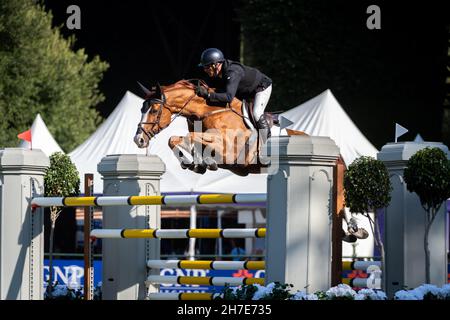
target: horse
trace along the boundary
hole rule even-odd
[[[262,142],[255,138],[256,130],[250,128],[243,111],[243,102],[235,97],[228,105],[210,104],[203,98],[196,95],[196,86],[193,82],[186,80],[181,80],[173,84],[166,86],[157,85],[152,91],[142,87],[146,94],[145,100],[141,109],[142,115],[138,125],[134,141],[139,148],[146,148],[152,138],[171,123],[175,117],[182,116],[186,118],[188,122],[189,133],[186,137],[174,136],[169,139],[169,146],[177,157],[183,169],[187,168],[202,175],[208,170],[226,169],[241,176],[245,176],[251,173],[262,173],[262,169],[268,165],[260,161],[259,150]],[[289,130],[289,135],[304,135],[302,131]],[[203,81],[199,80],[199,84],[211,90]]]
[[[262,146],[261,139],[251,139],[256,134],[245,119],[243,102],[236,98],[227,106],[208,104],[205,99],[196,95],[196,85],[187,80],[181,80],[173,84],[163,87],[158,84],[155,90],[151,91],[141,86],[146,96],[141,110],[142,114],[137,129],[134,141],[139,148],[146,148],[153,137],[171,124],[175,117],[182,116],[187,119],[189,132],[188,136],[172,136],[167,143],[181,163],[182,169],[186,168],[203,175],[207,170],[227,169],[240,176],[245,176],[251,173],[262,173],[267,164],[258,161],[258,149]],[[362,228],[358,228],[354,222],[349,223],[345,215],[343,191],[337,193],[336,207],[341,209],[338,214],[339,218],[346,221],[348,225],[347,233],[342,229],[340,237],[347,242],[354,242],[358,239],[365,239],[369,234]],[[286,129],[287,135],[308,135],[301,131]],[[345,169],[341,156],[336,163],[342,163]],[[208,87],[205,83],[200,81],[199,84]],[[195,121],[201,122],[197,127]],[[338,185],[342,185],[342,181],[338,181]]]

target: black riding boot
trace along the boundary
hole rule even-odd
[[[257,129],[259,129],[261,133],[262,132],[264,140],[267,140],[269,137],[270,139],[271,133],[269,124],[267,121],[264,114],[263,114],[259,119],[257,122]]]

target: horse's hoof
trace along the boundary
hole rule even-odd
[[[202,164],[206,166],[208,170],[215,171],[219,168],[218,167],[217,163],[214,159],[210,158],[205,158],[204,161],[205,162]]]
[[[195,165],[193,171],[199,174],[203,174],[205,173],[207,169],[206,166],[200,165]]]
[[[218,169],[218,167],[217,163],[212,163],[214,164],[211,164],[207,166],[208,170],[215,171],[219,170]]]
[[[186,169],[190,167],[192,165],[190,164],[185,164],[184,162],[180,162],[182,163],[180,164],[182,169]]]

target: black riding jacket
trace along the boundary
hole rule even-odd
[[[221,102],[230,103],[234,97],[235,97],[241,100],[246,99],[253,99],[256,93],[262,91],[272,84],[272,80],[267,76],[258,70],[254,68],[243,65],[241,63],[229,60],[225,60],[221,71],[222,77],[209,78],[205,79],[207,83],[210,87],[216,88],[216,92],[211,92],[210,94],[209,101],[214,102]]]

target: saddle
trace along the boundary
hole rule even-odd
[[[251,123],[252,127],[246,122],[248,121],[244,121],[248,127],[250,129],[257,128],[257,123],[258,119],[255,119],[255,118],[253,110],[253,106],[254,104],[252,100],[247,101],[246,99],[242,100],[242,113],[244,116],[244,120],[248,120],[245,118],[248,118]],[[269,112],[264,112],[264,115],[269,124],[270,128],[274,125],[278,125],[278,120],[277,115],[274,114]]]

